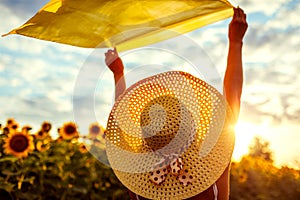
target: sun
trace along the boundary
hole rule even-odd
[[[268,125],[264,123],[265,124],[254,124],[247,122],[239,120],[236,125],[235,128],[235,134],[236,138],[235,143],[235,147],[233,152],[232,159],[234,161],[239,161],[244,155],[248,154],[249,146],[252,142],[254,138],[258,136],[262,137],[269,132]]]

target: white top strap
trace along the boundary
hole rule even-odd
[[[140,200],[138,195],[136,193],[136,199],[139,200]]]
[[[218,195],[218,191],[216,183],[213,184],[214,200],[217,200],[218,198],[217,199]]]

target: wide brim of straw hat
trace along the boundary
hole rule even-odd
[[[118,178],[128,189],[137,194],[146,198],[153,199],[185,199],[197,195],[211,186],[222,174],[230,162],[234,145],[234,135],[232,121],[232,113],[223,95],[219,93],[216,89],[202,80],[188,73],[177,71],[172,71],[159,74],[142,80],[133,85],[124,92],[118,99],[113,107],[108,120],[106,136],[107,155],[112,168]],[[183,169],[187,171],[193,178],[192,182],[185,186],[173,174],[169,173],[161,184],[155,184],[149,178],[154,165],[158,162],[160,158],[156,152],[164,152],[166,147],[155,151],[145,144],[145,139],[143,135],[143,127],[141,127],[141,115],[150,102],[160,97],[165,98],[170,96],[176,98],[187,112],[186,116],[190,115],[195,128],[195,132],[192,137],[185,137],[186,140],[181,138],[186,129],[186,122],[179,123],[179,128],[177,127],[178,134],[172,139],[170,143],[178,144],[182,140],[182,146],[186,146],[183,152],[179,155],[183,163]],[[189,117],[183,117],[183,121],[191,119]],[[171,101],[169,107],[173,108]]]

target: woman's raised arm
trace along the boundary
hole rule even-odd
[[[234,8],[234,15],[230,24],[229,25],[229,30],[228,34],[229,38],[229,49],[227,61],[227,68],[225,73],[224,82],[224,94],[228,103],[232,109],[236,121],[239,115],[240,107],[240,100],[242,91],[243,81],[242,53],[243,39],[248,26],[246,19],[246,15],[241,8]]]
[[[108,50],[105,54],[105,60],[106,64],[113,73],[114,77],[115,85],[115,101],[126,89],[126,85],[124,75],[124,67],[122,61],[119,56],[117,51],[115,47],[113,50]]]

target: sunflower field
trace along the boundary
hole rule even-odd
[[[50,133],[52,126],[49,122],[44,122],[41,126],[39,130],[33,133],[31,126],[23,126],[22,129],[14,119],[8,119],[5,126],[0,126],[0,200],[74,200],[78,199],[83,200],[129,200],[129,196],[127,190],[118,180],[109,166],[102,163],[107,163],[105,147],[104,128],[97,123],[91,123],[87,136],[83,136],[79,134],[76,124],[71,122],[64,123],[57,131],[59,137],[53,138]],[[260,200],[287,199],[296,200],[300,199],[300,170],[286,167],[278,167],[274,166],[271,150],[257,139],[255,145],[249,149],[249,154],[244,156],[240,162],[233,162],[231,166],[230,195],[230,200]]]
[[[88,136],[80,136],[77,130],[76,124],[72,122],[68,122],[62,125],[58,130],[59,137],[55,139],[50,135],[51,125],[49,122],[44,122],[36,133],[31,132],[32,128],[28,126],[19,127],[18,123],[13,119],[8,119],[5,126],[1,126],[0,139],[0,200],[13,199],[19,200],[28,199],[32,200],[39,199],[92,199],[126,199],[128,195],[127,191],[118,180],[109,166],[103,164],[93,155],[105,157],[104,128],[97,123],[91,124]],[[96,152],[92,155],[89,151]],[[83,144],[82,141],[90,141]],[[88,142],[89,146],[85,146]]]

